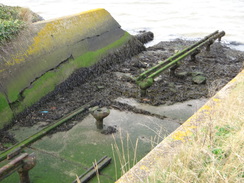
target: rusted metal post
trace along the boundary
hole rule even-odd
[[[214,42],[214,40],[212,39],[210,39],[207,44],[206,47],[206,51],[210,51],[210,47]]]
[[[29,172],[29,170],[33,168],[36,164],[36,159],[34,154],[33,153],[29,155],[23,160],[23,162],[24,160],[23,165],[18,171],[20,179],[20,183],[30,183]]]
[[[147,89],[152,86],[153,82],[154,84],[154,79],[152,78],[147,78],[142,81],[140,81],[136,84],[138,84],[140,88],[140,95],[141,97],[145,97],[147,93]]]
[[[0,181],[4,179],[16,171],[19,173],[20,179],[20,183],[30,183],[30,179],[28,174],[29,170],[33,168],[36,164],[36,159],[34,153],[28,155],[28,153],[24,153],[22,154],[1,168],[0,169]]]
[[[195,52],[194,51],[191,55],[191,57],[190,61],[194,62],[195,60],[196,62],[196,55],[200,53],[201,52],[200,49],[196,49]]]
[[[177,63],[169,69],[170,71],[170,76],[175,76],[175,71],[180,65],[179,61],[178,63]]]

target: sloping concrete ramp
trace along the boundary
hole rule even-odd
[[[42,98],[51,92],[55,91],[58,85],[69,79],[73,73],[81,68],[89,68],[103,59],[113,62],[117,60],[125,59],[134,55],[145,49],[143,45],[126,31],[122,30],[120,26],[112,16],[105,9],[95,9],[77,14],[52,20],[38,22],[31,25],[16,38],[16,40],[12,41],[1,51],[0,66],[0,130],[6,125],[17,115],[40,100]],[[78,73],[82,76],[82,71]],[[115,53],[113,57],[110,56]]]

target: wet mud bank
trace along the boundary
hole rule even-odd
[[[191,41],[177,39],[169,42],[162,42],[146,49],[144,46],[136,47],[126,45],[123,49],[118,50],[112,54],[110,54],[92,67],[79,69],[68,80],[57,87],[55,91],[49,94],[38,103],[16,117],[12,125],[16,124],[27,127],[43,121],[47,125],[69,113],[75,109],[89,102],[91,107],[96,106],[125,111],[129,111],[156,117],[162,119],[166,116],[154,114],[149,112],[120,102],[116,100],[118,97],[131,98],[135,99],[139,103],[144,103],[156,106],[163,104],[168,105],[193,99],[208,98],[212,96],[234,77],[238,74],[243,67],[244,56],[243,52],[231,49],[225,45],[217,42],[212,45],[210,51],[203,51],[197,55],[195,61],[191,61],[188,57],[181,61],[180,67],[177,68],[174,76],[167,71],[161,74],[153,85],[149,89],[146,97],[140,97],[139,89],[133,79],[142,72],[155,65],[177,52],[194,43]],[[71,123],[67,122],[50,133],[69,130],[89,113],[89,108],[85,112],[75,117]],[[4,149],[4,143],[15,143],[15,139],[8,133],[7,128],[1,134],[1,148]],[[204,77],[205,81],[201,83],[196,83],[192,78],[198,74]],[[132,41],[127,44],[135,44]]]

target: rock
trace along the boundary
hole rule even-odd
[[[117,129],[115,127],[109,126],[108,125],[107,129],[101,131],[101,134],[107,135],[112,134],[117,132]]]
[[[175,88],[175,84],[173,82],[169,82],[168,85],[168,87],[173,88]]]
[[[194,71],[196,72],[192,72],[191,75],[194,77],[199,75],[203,75],[203,73],[199,71]]]
[[[104,89],[106,87],[102,86],[97,86],[98,89]]]
[[[196,75],[198,76],[194,76],[192,79],[193,83],[199,84],[203,84],[206,83],[206,77],[202,75]]]
[[[139,34],[135,36],[141,43],[145,44],[153,40],[154,38],[154,34],[153,33],[149,31],[150,32],[142,32]]]
[[[169,90],[174,93],[178,92],[177,91],[176,89],[172,88],[169,89]]]
[[[188,76],[189,74],[190,73],[183,71],[185,72],[182,72],[176,73],[176,77],[183,79],[184,78]]]

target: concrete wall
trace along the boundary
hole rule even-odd
[[[12,41],[1,51],[0,66],[0,129],[10,122],[15,116],[38,101],[43,97],[55,89],[55,87],[64,81],[76,70],[80,68],[92,66],[108,54],[120,48],[129,42],[133,37],[119,27],[120,26],[106,10],[102,9],[93,10],[74,15],[48,21],[43,21],[32,24],[30,27],[20,34],[16,40]],[[143,47],[138,42],[138,47]]]

